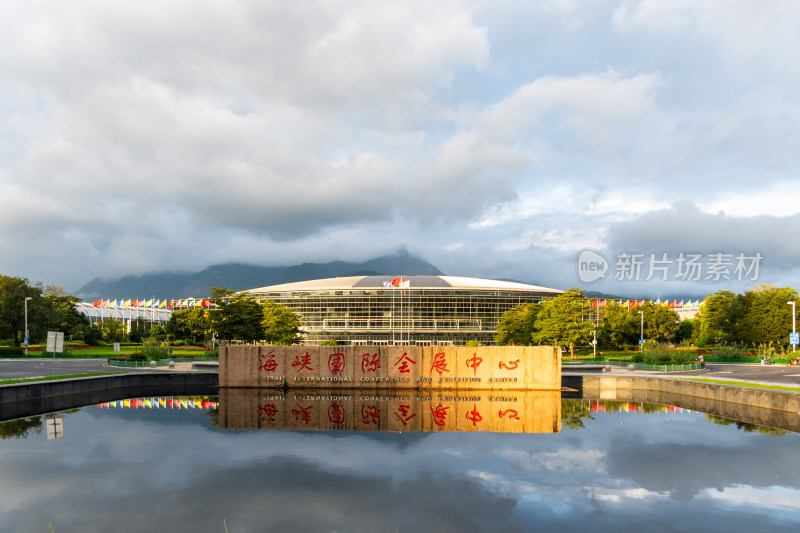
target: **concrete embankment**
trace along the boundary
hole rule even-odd
[[[583,399],[592,399],[609,401],[638,402],[672,405],[737,420],[800,432],[800,394],[747,387],[745,382],[740,386],[734,386],[657,377],[587,375],[579,376],[563,376],[564,386],[579,390],[577,396]]]
[[[7,420],[85,406],[115,400],[141,396],[194,395],[215,395],[218,390],[218,373],[207,373],[142,373],[120,374],[7,385],[0,386],[0,420]]]

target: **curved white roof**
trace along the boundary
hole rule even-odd
[[[563,290],[516,282],[465,277],[420,275],[416,276],[361,276],[339,277],[296,282],[269,286],[242,291],[249,294],[257,294],[281,292],[323,291],[336,290],[384,289],[384,283],[400,277],[404,281],[409,281],[411,289],[422,289],[485,290],[490,291],[494,290],[561,294]]]

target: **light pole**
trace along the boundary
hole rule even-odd
[[[796,309],[794,300],[789,302],[787,302],[787,305],[791,305],[792,307],[792,329],[793,337],[796,337]],[[792,342],[792,351],[795,352],[796,348],[796,344]]]
[[[640,340],[639,345],[640,343],[640,353],[644,352],[643,351],[643,346],[644,342],[643,335],[643,311],[639,311],[638,313],[639,313],[641,318],[640,327]]]
[[[595,360],[596,362],[597,357],[596,344],[597,346],[596,335],[596,330],[592,330],[593,338],[593,342],[592,340],[593,350],[593,360]]]
[[[33,298],[31,297],[26,297],[24,301],[25,315],[25,328],[24,332],[25,354],[26,358],[28,355],[28,342],[29,342],[28,323],[27,302]]]

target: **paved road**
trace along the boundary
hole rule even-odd
[[[788,366],[784,364],[763,365],[757,364],[739,364],[707,363],[706,368],[702,370],[676,373],[676,375],[687,376],[695,375],[699,377],[714,379],[746,380],[763,383],[781,384],[792,386],[800,386],[800,366]]]
[[[105,359],[4,359],[0,359],[0,379],[4,379],[16,377],[36,377],[57,374],[68,374],[77,373],[100,372],[138,371],[153,372],[147,368],[138,369],[134,368],[111,368],[107,366]]]

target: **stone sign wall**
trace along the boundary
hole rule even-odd
[[[509,391],[505,392],[483,391],[432,391],[428,392],[409,390],[375,391],[331,389],[297,389],[288,391],[268,389],[220,388],[218,426],[224,429],[329,430],[412,432],[445,431],[524,433],[552,433],[561,431],[561,397],[559,391]]]
[[[500,390],[561,390],[561,354],[557,347],[541,346],[499,347],[344,346],[270,346],[224,346],[220,348],[219,387],[268,388],[300,387],[311,388],[409,389]]]

